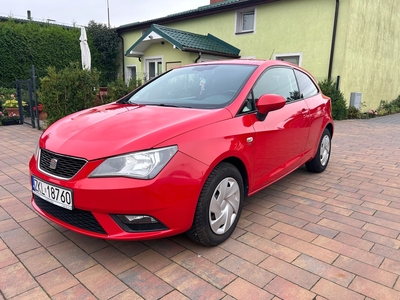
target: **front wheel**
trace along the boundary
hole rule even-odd
[[[204,185],[199,198],[192,227],[186,234],[192,240],[206,246],[215,246],[225,241],[233,232],[238,222],[242,208],[244,193],[244,186],[242,177],[239,171],[231,164],[223,162],[216,166],[207,179]]]
[[[313,159],[306,163],[306,167],[308,171],[318,173],[323,172],[326,168],[328,164],[330,158],[331,150],[331,135],[329,130],[325,128],[321,137],[317,151],[316,155]]]

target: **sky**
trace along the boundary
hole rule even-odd
[[[111,27],[117,27],[126,24],[158,18],[188,10],[193,9],[210,4],[210,0],[9,0],[8,0],[0,0],[0,16],[27,19],[27,10],[30,10],[32,19],[36,21],[43,21],[72,26],[73,25],[81,25],[86,26],[91,19],[98,23],[108,24],[108,12]]]

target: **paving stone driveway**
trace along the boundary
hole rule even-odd
[[[191,242],[183,235],[168,239],[140,242],[115,242],[89,238],[64,229],[39,217],[32,209],[30,203],[31,196],[27,164],[41,132],[24,125],[0,127],[0,299],[221,299],[400,299],[400,114],[376,119],[337,121],[333,142],[333,153],[327,170],[321,174],[312,174],[301,168],[282,180],[246,200],[242,216],[237,229],[229,240],[218,247],[205,248]]]

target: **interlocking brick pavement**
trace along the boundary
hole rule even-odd
[[[276,183],[245,200],[243,214],[236,230],[229,240],[218,247],[206,248],[192,242],[182,235],[166,239],[138,242],[106,241],[87,237],[67,230],[38,216],[32,209],[30,202],[31,195],[27,164],[35,148],[40,132],[25,125],[0,127],[0,299],[264,299],[400,299],[400,114],[372,119],[336,121],[331,160],[326,172],[319,174],[310,174],[303,167]]]

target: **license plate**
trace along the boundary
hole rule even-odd
[[[73,200],[72,191],[46,182],[38,179],[32,175],[32,190],[34,194],[47,201],[55,205],[71,210],[73,209]]]

